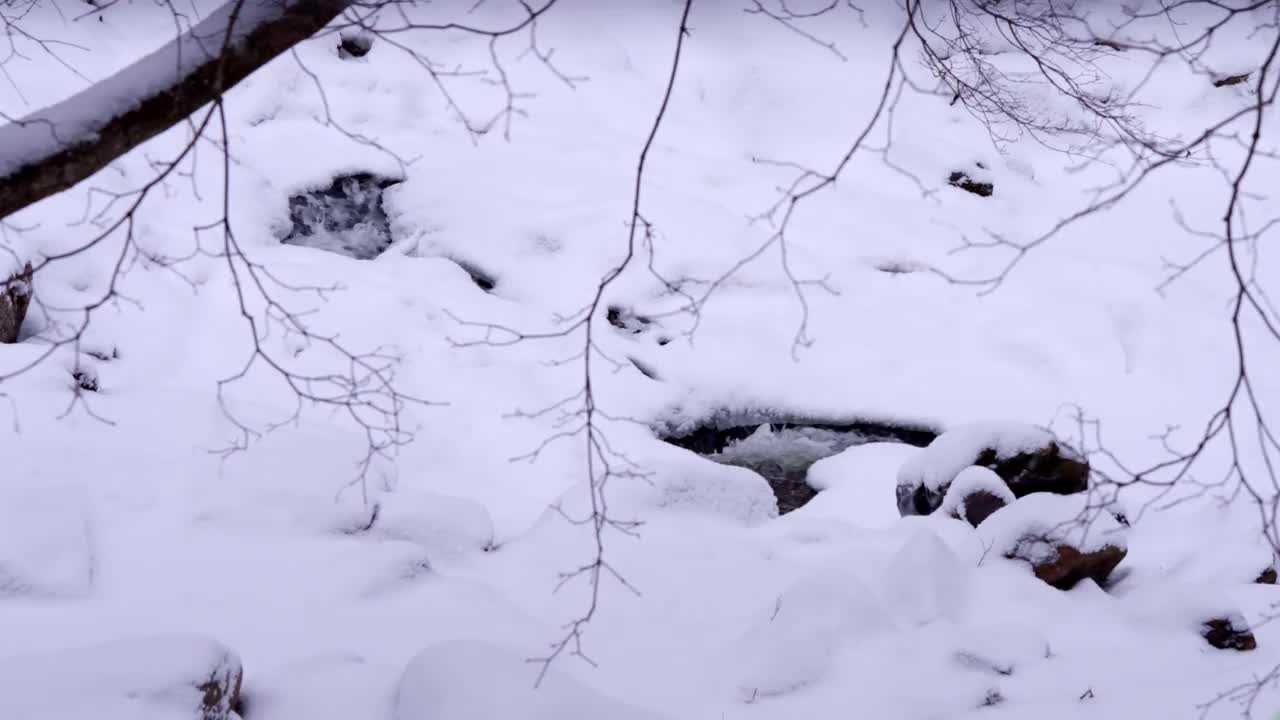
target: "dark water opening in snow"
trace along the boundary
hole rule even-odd
[[[837,454],[851,447],[874,442],[897,442],[924,448],[938,436],[938,430],[927,426],[865,420],[838,422],[798,419],[747,418],[731,424],[709,423],[679,434],[659,435],[663,441],[694,452],[716,462],[746,468],[758,473],[768,481],[777,500],[780,515],[804,506],[818,491],[806,482],[808,469],[817,461]]]
[[[390,224],[383,208],[383,190],[403,181],[368,173],[357,173],[336,177],[328,187],[293,195],[289,200],[292,230],[281,242],[325,250],[364,260],[376,258],[392,244]]]

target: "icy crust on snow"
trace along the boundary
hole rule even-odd
[[[609,697],[587,687],[557,667],[551,667],[535,689],[541,665],[528,660],[535,654],[521,654],[515,650],[480,641],[459,640],[440,643],[424,650],[409,663],[399,683],[395,704],[394,720],[511,720],[518,717],[527,720],[664,720],[660,715]]]
[[[936,491],[942,490],[961,470],[972,465],[975,458],[985,449],[993,450],[1000,459],[1043,448],[1055,441],[1054,435],[1046,429],[1015,422],[982,421],[949,428],[920,453],[904,464],[898,474],[898,487],[914,487],[923,486]]]
[[[949,486],[938,511],[946,515],[953,515],[967,521],[965,514],[964,499],[977,492],[986,492],[1003,501],[1007,505],[1015,501],[1015,496],[1006,483],[993,471],[986,467],[970,466],[960,471]]]
[[[1060,495],[1049,493],[1032,493],[992,513],[977,529],[992,554],[1007,556],[1013,555],[1035,563],[1051,561],[1057,556],[1056,546],[1068,545],[1084,553],[1094,552],[1109,546],[1127,549],[1126,530],[1106,509],[1090,507],[1088,495]]]
[[[0,717],[28,720],[206,720],[201,710],[207,694],[199,687],[211,682],[232,690],[241,665],[237,654],[213,640],[197,635],[159,635],[118,640],[90,647],[62,650],[0,659]],[[226,717],[230,710],[228,692],[213,709],[216,718]]]

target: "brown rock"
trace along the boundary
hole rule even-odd
[[[976,527],[990,515],[1007,504],[1004,499],[984,490],[979,490],[965,497],[962,503],[962,517],[972,525]]]
[[[1264,584],[1275,585],[1277,582],[1277,570],[1273,567],[1268,567],[1261,572],[1254,581],[1256,584]]]
[[[1107,545],[1096,551],[1084,553],[1070,545],[1060,544],[1055,547],[1056,552],[1055,557],[1051,560],[1032,563],[1035,575],[1049,585],[1062,590],[1068,590],[1082,580],[1088,578],[1100,584],[1106,580],[1128,553],[1126,549],[1112,545]]]
[[[32,287],[33,269],[29,261],[22,270],[0,284],[0,343],[12,343],[16,342],[32,296]]]
[[[1241,622],[1226,618],[1216,618],[1204,622],[1202,628],[1202,635],[1211,646],[1220,649],[1230,649],[1240,651],[1251,651],[1257,648],[1256,639],[1250,630]]]
[[[1087,463],[1063,451],[1056,441],[1036,451],[1002,458],[992,449],[985,449],[973,464],[990,468],[1006,482],[1017,498],[1036,492],[1047,492],[1064,495],[1085,492],[1088,488],[1089,467]]]

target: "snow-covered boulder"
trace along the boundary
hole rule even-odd
[[[237,654],[213,640],[197,635],[166,635],[125,639],[90,647],[0,659],[0,717],[28,720],[232,720],[239,717],[236,713],[243,671]]]
[[[942,434],[920,453],[903,465],[898,474],[897,499],[900,515],[930,514],[941,506],[949,486],[960,472],[971,465],[989,468],[1005,482],[1016,498],[1039,492],[1066,494],[1082,492],[1087,489],[1089,470],[1087,463],[1069,448],[1059,443],[1051,432],[1043,428],[1016,422],[985,421],[956,427]]]
[[[553,665],[547,671],[540,684],[535,687],[542,666],[527,661],[528,655],[481,641],[456,640],[439,643],[424,650],[412,659],[402,675],[397,691],[394,716],[396,720],[595,720],[600,717],[615,720],[662,720],[657,714],[606,696],[580,683]]]
[[[0,343],[13,343],[17,341],[32,295],[33,268],[28,261],[22,269],[16,270],[0,281]]]
[[[993,471],[987,468],[974,466],[961,471],[952,482],[945,495],[939,511],[948,516],[963,520],[976,527],[988,517],[1001,508],[1013,502],[1016,498],[1005,482]]]
[[[0,597],[18,595],[42,597],[70,597],[83,596],[90,591],[93,571],[93,553],[85,498],[78,488],[51,483],[36,485],[7,478],[0,486]]]
[[[1086,497],[1037,493],[1017,500],[993,513],[978,529],[990,555],[1026,562],[1031,565],[1036,576],[1051,586],[1065,590],[1086,578],[1102,583],[1127,555],[1126,530],[1110,513],[1088,507]]]

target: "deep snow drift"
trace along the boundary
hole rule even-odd
[[[1161,511],[1129,512],[1128,555],[1107,591],[1088,581],[1060,592],[990,549],[990,538],[945,513],[899,519],[894,487],[903,465],[927,475],[961,469],[913,466],[920,449],[882,441],[804,457],[815,498],[782,518],[762,476],[661,442],[653,428],[691,428],[721,412],[773,411],[811,418],[873,417],[942,428],[989,418],[1074,431],[1067,405],[1102,420],[1110,448],[1139,464],[1165,452],[1150,436],[1173,424],[1200,428],[1229,386],[1233,365],[1223,272],[1208,265],[1158,292],[1170,258],[1186,260],[1204,248],[1169,210],[1209,223],[1221,214],[1222,178],[1208,165],[1182,166],[1027,255],[994,293],[948,282],[926,268],[980,278],[1008,260],[996,251],[953,252],[963,236],[1032,238],[1078,206],[1109,171],[1023,139],[997,146],[983,124],[944,97],[908,92],[835,184],[797,208],[783,256],[776,244],[720,285],[697,318],[676,311],[772,236],[763,213],[800,166],[830,168],[873,113],[899,9],[871,2],[812,27],[846,59],[735,3],[696,3],[669,110],[648,160],[642,212],[654,231],[600,303],[591,383],[615,473],[604,488],[610,515],[598,598],[579,569],[597,561],[591,526],[572,523],[592,509],[582,435],[545,442],[571,430],[583,380],[582,332],[555,336],[625,253],[636,162],[667,80],[680,5],[565,0],[538,22],[538,48],[556,48],[552,73],[520,36],[496,44],[522,111],[473,138],[440,91],[477,118],[503,111],[504,89],[465,71],[491,65],[487,40],[413,31],[393,37],[456,72],[433,76],[401,49],[377,39],[362,58],[339,53],[337,35],[313,39],[255,74],[228,96],[230,225],[278,303],[270,320],[253,286],[241,291],[263,352],[297,372],[324,378],[350,365],[330,341],[394,364],[396,388],[411,398],[392,437],[414,441],[363,465],[369,438],[342,406],[306,404],[263,362],[229,385],[256,348],[229,268],[211,224],[222,216],[222,162],[212,141],[139,210],[116,298],[95,311],[85,335],[0,386],[0,656],[19,665],[103,647],[172,656],[171,669],[202,668],[210,648],[229,647],[244,665],[242,713],[253,720],[557,718],[1197,718],[1200,704],[1280,664],[1280,631],[1264,622],[1278,591],[1252,581],[1272,560],[1249,504],[1220,508],[1211,495]],[[0,108],[7,118],[53,103],[158,47],[173,29],[167,7],[124,3],[77,20],[37,5],[23,27],[70,44],[7,63]],[[134,151],[85,185],[15,216],[0,261],[50,256],[93,237],[107,192],[133,189],[186,142],[182,126]],[[394,243],[370,261],[291,241],[290,198],[355,173],[403,179],[380,196]],[[120,243],[114,239],[42,272],[20,344],[0,346],[0,374],[35,361],[109,286]],[[1170,136],[1250,101],[1244,84],[1219,87],[1173,63],[1145,80],[1142,59],[1114,57],[1103,85],[1143,89],[1148,121]],[[70,679],[0,672],[1,701],[46,712]],[[1258,637],[1253,652],[1212,649],[1199,634],[1203,620],[1238,615]],[[1203,62],[1230,73],[1256,59],[1258,38],[1217,44]],[[541,659],[591,607],[578,658],[571,641],[533,694]],[[178,672],[127,689],[92,687],[109,699],[166,692]],[[619,329],[604,315],[610,304],[633,308],[651,321]],[[947,184],[958,169],[995,188],[987,198]],[[1266,687],[1254,716],[1280,710],[1280,696]],[[138,640],[194,632],[211,644]],[[475,22],[489,22],[513,8],[488,2]],[[1280,186],[1273,162],[1260,164],[1258,184]],[[312,337],[289,332],[283,311],[303,320]],[[1208,716],[1236,717],[1241,707],[1223,701]],[[1263,396],[1279,397],[1273,376],[1258,379]],[[1278,279],[1263,257],[1258,282]]]

